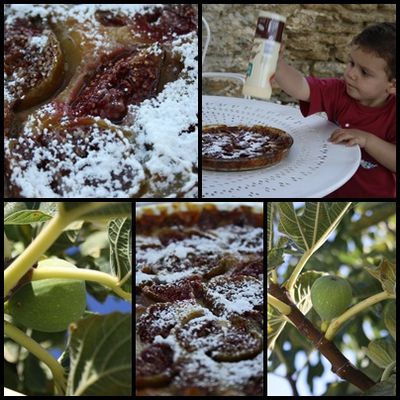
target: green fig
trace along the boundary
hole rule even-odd
[[[329,321],[339,316],[347,309],[351,302],[352,298],[352,290],[350,284],[345,279],[338,277],[328,275],[330,276],[323,276],[317,279],[313,284],[311,290],[311,298],[313,306],[316,311],[320,316],[323,321]]]
[[[9,301],[8,308],[10,314],[16,322],[28,328],[44,332],[59,332],[65,330],[71,322],[78,320],[84,312],[86,307],[86,297],[85,282],[80,280],[52,278],[37,281],[33,281],[25,285],[14,294]],[[39,262],[37,269],[45,266],[48,267],[54,267],[61,266],[65,267],[76,268],[74,265],[59,259],[49,259]]]

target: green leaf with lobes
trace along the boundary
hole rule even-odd
[[[391,336],[396,340],[396,303],[395,301],[391,301],[385,306],[384,313],[384,321],[387,328]]]
[[[11,245],[8,239],[7,238],[5,232],[4,234],[4,260],[5,260],[11,257]]]
[[[327,276],[323,276],[317,279],[313,284],[311,290],[311,298],[313,306],[316,311],[320,316],[323,321],[329,321],[339,316],[347,309],[351,302],[352,298],[352,290],[350,285],[345,279],[338,277],[329,275]]]
[[[394,341],[389,337],[385,337],[387,338],[382,338],[371,341],[368,346],[367,352],[367,356],[378,366],[382,368],[385,368],[391,364],[395,360],[396,354],[396,347]]]
[[[78,320],[84,312],[86,307],[86,297],[85,282],[80,280],[52,278],[29,282],[12,296],[9,302],[9,311],[15,321],[28,328],[44,332],[59,332],[65,330],[71,322]],[[61,267],[78,268],[66,261],[59,259],[49,259],[40,261],[37,268],[46,267]]]

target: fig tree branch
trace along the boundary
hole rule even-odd
[[[332,371],[338,375],[341,378],[351,383],[363,391],[365,391],[375,385],[375,382],[371,380],[368,376],[358,369],[345,357],[333,343],[325,338],[324,334],[314,327],[314,326],[300,311],[292,301],[287,290],[286,289],[275,284],[269,284],[268,293],[290,306],[293,310],[285,316],[294,324],[301,334],[311,341],[314,345],[330,362],[332,366]]]

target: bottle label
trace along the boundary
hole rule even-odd
[[[258,19],[255,36],[256,38],[267,39],[271,39],[277,42],[281,43],[282,39],[282,35],[284,27],[284,22],[268,18],[269,17],[259,17]]]
[[[264,56],[269,55],[273,54],[272,53],[276,42],[272,40],[265,40],[264,42],[264,46],[263,50]]]
[[[246,75],[249,76],[252,74],[253,64],[250,62],[248,65],[247,72],[246,70]]]

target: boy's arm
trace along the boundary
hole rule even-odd
[[[285,63],[281,58],[277,65],[277,69],[275,75],[275,80],[282,90],[283,90],[289,95],[293,97],[298,100],[309,102],[310,96],[310,89],[308,83],[303,74],[294,68]]]
[[[331,134],[330,141],[333,143],[343,143],[349,146],[358,145],[362,148],[382,165],[391,171],[396,173],[396,146],[378,137],[371,133],[355,129],[337,129]]]
[[[396,147],[395,145],[385,141],[374,135],[370,134],[366,143],[365,150],[370,155],[373,157],[386,168],[393,172],[396,172]]]

